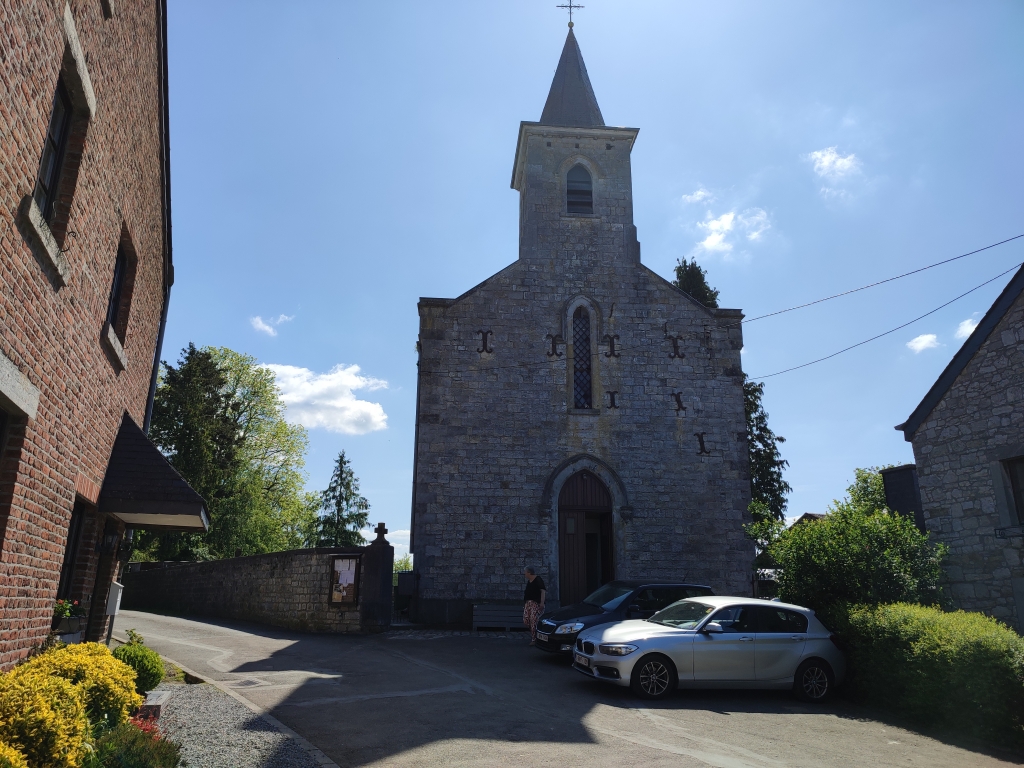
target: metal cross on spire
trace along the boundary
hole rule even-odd
[[[568,0],[567,4],[558,5],[555,7],[568,9],[569,15],[569,21],[568,25],[571,29],[573,27],[572,14],[574,9],[581,9],[585,7],[578,4],[574,4],[572,0]]]

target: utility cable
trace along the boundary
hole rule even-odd
[[[865,290],[913,275],[990,249],[998,246],[1024,237],[1024,234],[1021,234],[970,252],[919,268],[909,272],[876,282],[867,285],[803,304],[743,320],[733,325],[746,325],[758,320],[779,315],[818,304]]]
[[[980,284],[934,309],[920,316],[897,327],[847,347],[824,357],[796,366],[764,376],[749,377],[754,380],[762,380],[800,369],[828,360],[848,351],[893,333],[937,312],[962,298],[1007,274],[1020,268],[1024,263],[1021,263]]]

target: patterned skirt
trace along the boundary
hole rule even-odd
[[[541,614],[541,606],[536,602],[531,600],[524,603],[523,621],[524,625],[530,629],[532,640],[536,639],[537,624]]]

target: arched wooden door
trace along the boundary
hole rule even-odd
[[[610,491],[596,475],[584,470],[574,474],[565,482],[560,492],[558,501],[559,543],[560,604],[564,606],[581,601],[590,593],[613,578],[614,570],[612,559],[612,501]]]

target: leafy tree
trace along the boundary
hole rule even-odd
[[[317,538],[317,546],[333,547],[356,546],[366,543],[360,532],[368,523],[369,504],[366,498],[359,494],[359,482],[343,450],[337,458],[328,488],[321,494],[320,507],[321,513],[318,521]]]
[[[240,467],[240,442],[232,412],[236,405],[225,390],[226,378],[210,350],[196,348],[191,342],[183,351],[176,368],[164,362],[154,404],[149,436],[193,489],[206,500],[211,522],[215,521],[224,503],[235,491],[235,479]],[[143,532],[137,545],[157,560],[186,560],[209,559],[211,555],[203,534]]]
[[[707,281],[706,273],[694,259],[689,261],[683,259],[677,261],[675,272],[676,278],[673,284],[682,291],[686,293],[706,307],[711,308],[717,308],[719,291],[710,287]]]
[[[785,512],[788,502],[786,497],[791,490],[790,484],[783,479],[783,472],[789,462],[781,458],[779,447],[786,439],[776,435],[768,425],[768,416],[762,404],[764,383],[750,381],[744,376],[743,387],[747,429],[752,501],[749,508],[755,522],[770,518],[781,521],[785,519]]]
[[[876,481],[868,476],[877,472],[859,470],[854,484],[849,487],[847,499],[835,502],[823,519],[810,521],[786,529],[776,520],[765,520],[747,527],[747,533],[765,549],[779,567],[779,593],[783,600],[825,611],[844,605],[902,602],[936,604],[940,598],[941,561],[947,551],[944,545],[931,543],[927,534],[921,534],[912,520],[887,510],[870,491]]]
[[[156,396],[150,436],[177,470],[206,501],[211,527],[206,534],[146,532],[138,540],[143,556],[158,559],[206,559],[233,556],[237,551],[250,554],[302,547],[309,538],[319,504],[318,494],[305,494],[303,466],[308,440],[304,428],[285,422],[285,410],[272,372],[256,363],[255,358],[224,348],[196,348],[191,344],[184,350],[177,369],[164,363]]]
[[[876,510],[887,509],[883,478],[879,470],[887,467],[871,467],[866,469],[860,468],[855,469],[855,481],[847,490],[850,503]]]

